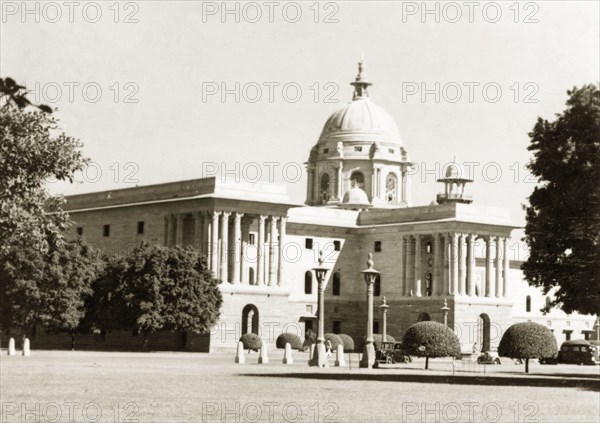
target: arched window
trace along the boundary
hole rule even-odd
[[[381,294],[381,275],[379,274],[377,274],[374,282],[373,291],[373,295],[376,296],[380,296]]]
[[[431,254],[433,251],[433,246],[431,242],[429,240],[426,244],[426,252],[427,254]]]
[[[526,312],[531,312],[531,297],[528,295],[526,298]]]
[[[321,204],[325,204],[329,201],[330,195],[330,181],[329,174],[325,173],[321,175],[320,184],[320,196]]]
[[[418,320],[419,322],[424,321],[430,321],[431,319],[431,318],[429,314],[425,312],[421,312],[420,314],[419,312]]]
[[[357,171],[354,171],[351,175],[350,179],[352,188],[353,187],[357,187],[363,189],[364,189],[364,176],[361,172]]]
[[[311,271],[307,271],[305,272],[304,285],[304,290],[305,294],[312,294],[313,279]]]
[[[250,267],[249,270],[249,276],[248,274],[249,279],[249,283],[250,285],[254,285],[256,283],[255,278],[255,273],[254,268]]]
[[[333,275],[332,288],[332,295],[337,296],[341,295],[340,294],[341,277],[339,272],[335,272]]]
[[[397,176],[393,173],[389,173],[386,178],[386,202],[389,204],[396,204],[398,180]]]
[[[252,304],[248,304],[243,308],[242,313],[242,334],[249,333],[254,333],[258,335],[259,321],[259,314],[258,310],[256,306]]]
[[[433,290],[433,286],[432,275],[431,273],[427,273],[425,278],[426,286],[425,288],[426,296],[432,296]]]

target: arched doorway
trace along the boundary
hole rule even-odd
[[[426,321],[430,321],[431,319],[430,315],[429,314],[425,312],[420,312],[418,318],[418,322]]]
[[[252,304],[248,304],[243,308],[242,315],[242,335],[246,333],[250,333],[259,334],[259,314],[258,310],[256,306]]]
[[[488,315],[484,313],[479,316],[478,323],[478,327],[477,344],[479,345],[482,352],[490,350],[490,319]]]

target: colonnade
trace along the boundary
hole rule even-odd
[[[226,211],[201,211],[193,213],[173,214],[165,216],[165,226],[164,245],[175,246],[193,245],[207,256],[209,268],[219,280],[235,284],[244,284],[280,286],[284,278],[284,264],[283,249],[286,233],[286,217],[271,215],[255,215]],[[254,231],[251,232],[251,227],[255,222]]]
[[[508,245],[508,238],[497,236],[480,236],[470,233],[433,233],[428,234],[402,235],[400,241],[400,255],[402,262],[400,280],[402,295],[409,296],[443,296],[452,295],[465,296],[496,297],[500,298],[508,296],[508,276],[509,272]],[[485,243],[485,267],[484,276],[478,288],[475,274],[476,262],[475,245],[477,239],[482,239]]]

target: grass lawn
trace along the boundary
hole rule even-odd
[[[458,369],[453,377],[451,361],[433,359],[427,372],[420,360],[400,367],[380,369],[356,369],[357,355],[352,356],[352,368],[315,369],[307,366],[305,353],[296,353],[294,365],[281,365],[282,351],[272,351],[269,365],[257,365],[257,354],[251,353],[245,365],[235,365],[232,354],[76,352],[60,351],[34,351],[31,357],[8,357],[3,350],[0,362],[0,396],[2,404],[0,422],[36,421],[53,422],[191,422],[214,421],[243,422],[312,422],[377,421],[431,422],[598,422],[600,414],[600,382],[598,366],[531,366],[531,375],[522,375],[523,367],[510,364],[486,367],[486,375],[481,370]]]

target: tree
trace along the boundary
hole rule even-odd
[[[600,314],[600,183],[600,92],[595,85],[586,85],[580,89],[576,88],[568,92],[567,109],[552,122],[539,118],[530,134],[531,142],[528,149],[533,152],[533,158],[528,167],[531,172],[541,183],[533,189],[526,211],[525,239],[529,248],[529,257],[521,264],[524,275],[529,284],[542,288],[545,294],[555,287],[553,306],[560,306],[567,314],[575,311],[591,314]]]
[[[91,286],[101,268],[101,261],[97,251],[79,239],[65,243],[51,244],[48,251],[40,250],[33,247],[14,249],[0,256],[0,275],[3,285],[0,295],[2,306],[2,328],[19,327],[24,337],[37,324],[43,325],[48,330],[54,332],[66,332],[71,335],[73,348],[75,334],[85,314],[85,302],[92,292]]]
[[[149,334],[164,330],[171,330],[181,332],[207,333],[219,318],[222,297],[216,280],[208,269],[205,258],[195,249],[173,248],[143,245],[134,249],[121,258],[108,259],[103,275],[94,286],[96,290],[90,302],[90,318],[92,325],[104,332],[125,327],[130,328],[143,336],[143,350],[147,349]]]
[[[428,369],[429,358],[435,358],[452,356],[453,357],[459,358],[461,353],[459,340],[452,330],[443,324],[431,321],[423,321],[410,326],[404,334],[402,344],[403,349],[406,354],[426,358],[425,369]]]
[[[74,173],[82,169],[86,162],[82,157],[80,150],[82,144],[77,140],[59,132],[57,119],[49,114],[46,106],[36,112],[24,109],[31,104],[26,98],[23,87],[15,84],[11,78],[0,79],[0,100],[9,99],[0,108],[0,188],[0,254],[5,254],[12,248],[32,245],[33,248],[48,249],[51,244],[58,242],[62,239],[62,232],[68,227],[68,217],[61,207],[63,201],[60,197],[50,196],[45,187],[45,182],[51,179],[73,181]]]
[[[533,322],[523,322],[514,324],[507,329],[502,338],[499,345],[498,352],[500,356],[521,359],[525,359],[525,373],[529,373],[529,358],[553,358],[557,356],[558,350],[556,340],[551,330],[544,326]]]

